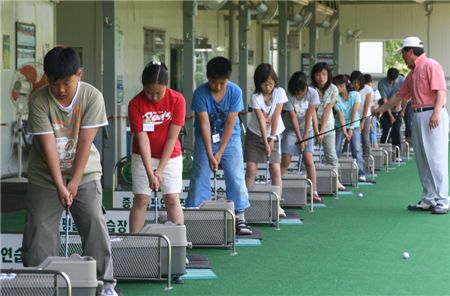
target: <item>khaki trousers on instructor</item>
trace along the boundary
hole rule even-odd
[[[65,210],[59,200],[56,189],[51,189],[29,183],[27,192],[26,201],[27,214],[22,247],[22,252],[23,262],[25,267],[37,266],[49,256],[56,256],[60,255],[61,243],[59,227],[62,214]],[[114,282],[113,275],[113,265],[111,255],[111,246],[104,215],[104,210],[102,206],[102,189],[100,181],[96,180],[79,186],[78,192],[70,208],[71,214],[78,228],[81,238],[83,247],[83,256],[91,256],[96,260],[97,266],[97,275],[99,280],[103,280],[105,283]]]

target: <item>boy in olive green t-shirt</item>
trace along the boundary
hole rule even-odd
[[[65,207],[70,207],[73,218],[79,230],[84,248],[83,255],[93,257],[97,263],[97,275],[104,285],[98,295],[117,295],[114,290],[113,266],[111,256],[111,246],[102,206],[102,189],[100,181],[102,170],[99,153],[93,144],[98,128],[108,125],[103,97],[95,87],[80,81],[81,77],[80,61],[77,53],[70,47],[55,47],[47,53],[44,59],[44,70],[50,83],[41,88],[30,98],[29,109],[29,123],[30,131],[34,135],[29,160],[28,176],[29,180],[26,200],[27,212],[22,248],[22,253],[24,266],[37,266],[49,256],[58,256],[60,248],[59,222]]]

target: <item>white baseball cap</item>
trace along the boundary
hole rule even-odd
[[[397,52],[401,52],[402,49],[406,47],[418,47],[423,48],[423,44],[421,40],[417,37],[411,36],[412,37],[408,37],[403,40],[403,44],[401,48],[397,49]]]

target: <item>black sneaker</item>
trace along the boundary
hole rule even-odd
[[[432,210],[432,214],[447,214],[449,210],[449,205],[445,206],[441,204],[437,204]]]
[[[240,220],[239,219],[236,223],[236,234],[239,235],[249,235],[253,234],[253,233],[250,226],[248,225],[246,221]]]
[[[407,209],[410,211],[432,211],[434,207],[425,203],[424,203],[421,201],[420,200],[417,204],[409,205],[408,205]]]

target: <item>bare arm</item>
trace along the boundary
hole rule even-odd
[[[271,136],[275,136],[277,131],[278,123],[281,117],[281,112],[283,107],[283,103],[278,103],[274,112],[271,119]]]
[[[213,171],[217,171],[218,169],[218,165],[217,161],[216,161],[212,151],[211,136],[211,128],[209,120],[209,116],[207,112],[196,112],[197,119],[199,120],[200,132],[205,148],[208,158],[210,166]]]
[[[388,111],[391,116],[390,109],[396,106],[399,102],[400,98],[395,95],[394,93],[387,101],[387,98],[383,98],[384,104],[379,108],[378,112],[381,113]]]
[[[158,167],[156,170],[158,172],[158,176],[161,176],[164,169],[172,153],[182,127],[173,123],[170,124],[170,125],[168,134],[160,160]],[[159,181],[163,180],[161,178]]]
[[[43,149],[45,160],[54,183],[58,193],[59,200],[63,206],[69,205],[70,206],[73,200],[73,197],[68,190],[65,185],[63,180],[60,168],[60,164],[58,154],[56,147],[56,141],[55,137],[53,133],[47,134],[39,135],[35,136],[38,140]]]
[[[347,129],[345,118],[345,117],[342,111],[338,110],[337,111],[338,119],[340,124],[341,128],[340,128],[342,132],[346,138],[346,139],[350,140],[351,139],[352,129]]]
[[[355,105],[353,106],[350,122],[351,122],[350,127],[353,127],[360,104],[361,103],[355,103]]]
[[[318,122],[317,114],[316,109],[313,114],[313,126],[315,135],[318,136],[320,132],[319,133]]]
[[[361,125],[364,126],[365,120],[368,114],[370,102],[371,102],[371,98],[372,94],[370,93],[369,92],[366,96],[363,108],[362,116]]]
[[[324,113],[323,113],[321,125],[320,132],[321,133],[325,132],[325,130],[330,114],[331,113],[334,106],[334,104],[330,103],[328,104],[327,104],[324,110]]]
[[[157,190],[159,189],[159,184],[157,181],[153,171],[151,155],[151,148],[149,140],[146,132],[140,132],[135,134],[134,133],[134,138],[137,142],[137,143],[139,150],[140,155],[144,165],[145,170],[149,180],[150,186],[152,189]]]
[[[289,110],[289,116],[291,120],[293,127],[295,133],[298,141],[301,141],[302,139],[302,137],[300,131],[298,119],[294,110]]]
[[[220,163],[221,158],[225,149],[228,144],[230,139],[231,139],[236,121],[236,119],[238,116],[238,112],[229,112],[226,119],[223,132],[221,139],[220,145],[217,152],[216,153],[215,157],[218,163]]]
[[[264,148],[266,156],[270,156],[271,152],[271,147],[268,140],[267,136],[266,123],[266,118],[265,118],[262,110],[260,109],[254,109],[255,115],[257,116],[258,122],[260,128],[262,140],[263,143],[265,148]]]
[[[402,105],[401,117],[405,117],[404,116],[406,112],[407,104],[409,103],[410,99],[408,100],[404,99],[403,98],[401,103]]]
[[[258,122],[260,128],[262,140],[264,144],[267,144],[267,137],[266,122],[265,118],[261,109],[254,109],[255,115],[257,116]]]
[[[309,131],[311,127],[311,122],[313,117],[314,119],[316,111],[315,110],[315,106],[309,106],[306,112],[305,121],[305,129],[303,137],[303,139],[305,139],[309,137]]]
[[[444,90],[438,90],[436,94],[437,97],[435,107],[434,105],[434,110],[430,118],[429,123],[429,127],[432,129],[438,127],[440,119],[440,113],[446,101],[446,91]]]

